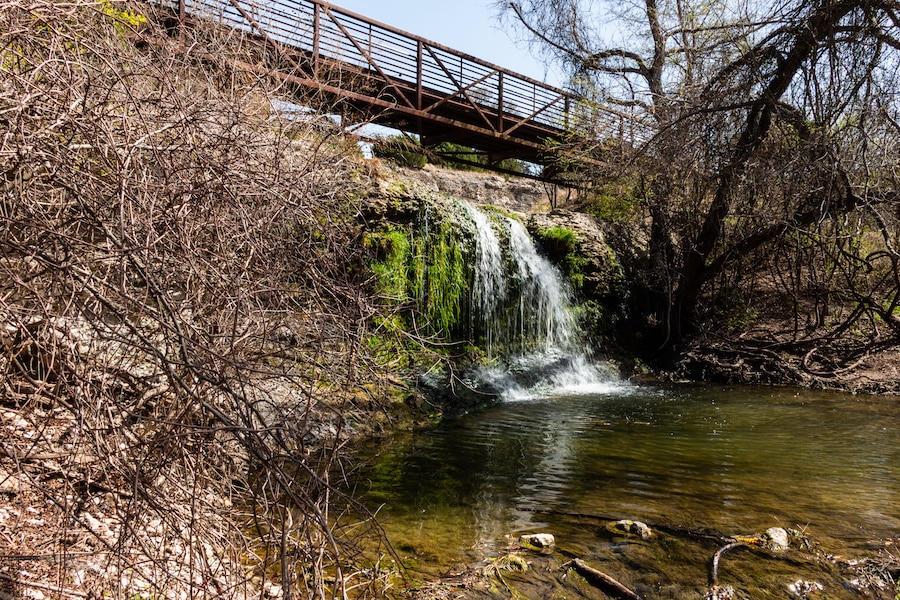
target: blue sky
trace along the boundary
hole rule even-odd
[[[492,0],[347,0],[333,0],[332,4],[469,54],[511,70],[554,85],[559,85],[561,80],[556,69],[545,67],[540,60],[534,58],[526,46],[513,41],[515,34],[502,28],[491,5]]]

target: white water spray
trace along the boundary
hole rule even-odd
[[[498,351],[503,357],[499,364],[479,369],[475,375],[480,383],[493,389],[505,400],[527,399],[539,396],[588,393],[604,393],[618,387],[610,373],[604,373],[593,361],[572,312],[570,287],[553,265],[538,252],[524,227],[516,220],[507,217],[501,220],[503,231],[498,236],[491,219],[467,203],[466,211],[475,228],[476,258],[472,305],[478,312],[477,318],[483,331],[484,341],[489,358],[494,359]],[[507,242],[506,253],[500,238]]]

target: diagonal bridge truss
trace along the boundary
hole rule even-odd
[[[319,0],[151,0],[177,13],[182,24],[196,18],[211,20],[246,32],[280,48],[291,67],[275,75],[292,84],[325,93],[371,115],[374,122],[419,135],[426,146],[448,140],[475,149],[488,157],[488,165],[510,157],[544,165],[554,161],[548,153],[548,141],[558,139],[589,117],[595,131],[601,130],[620,139],[635,138],[635,121],[623,113],[587,104],[579,96]]]

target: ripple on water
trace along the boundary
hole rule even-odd
[[[566,537],[562,543],[598,549],[609,535],[600,523],[573,521],[552,513],[583,513],[708,529],[729,535],[753,533],[775,525],[802,529],[836,553],[864,545],[867,540],[900,536],[900,406],[894,401],[809,392],[702,387],[644,389],[633,385],[622,393],[567,395],[505,404],[451,422],[382,451],[367,476],[372,494],[390,521],[384,526],[392,536],[404,537],[414,530],[419,544],[440,539],[443,557],[435,563],[435,575],[445,563],[472,557],[472,547],[485,552],[502,550],[508,534],[548,527]],[[550,511],[550,515],[517,510],[521,505]]]

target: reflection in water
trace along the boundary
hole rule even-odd
[[[695,388],[646,389],[620,388],[607,395],[563,397],[505,404],[449,423],[440,428],[381,449],[366,477],[369,488],[365,500],[373,508],[384,505],[381,513],[387,533],[417,560],[416,566],[437,575],[455,561],[477,560],[500,551],[511,535],[548,529],[577,552],[600,552],[602,522],[575,521],[551,514],[517,510],[520,506],[561,513],[583,513],[712,530],[728,535],[747,534],[778,526],[803,529],[833,551],[863,546],[865,541],[900,535],[900,406],[895,400],[862,398],[805,391]]]

